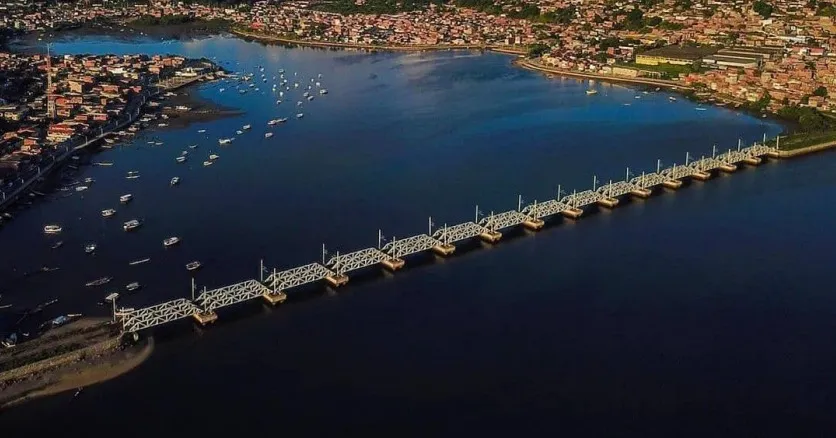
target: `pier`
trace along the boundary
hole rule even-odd
[[[737,149],[720,154],[713,148],[711,156],[693,160],[687,153],[683,164],[673,164],[663,169],[661,161],[657,161],[656,171],[635,176],[628,168],[623,180],[599,184],[598,177],[593,177],[592,188],[566,194],[559,186],[555,198],[524,205],[522,196],[518,197],[516,209],[485,214],[476,206],[473,220],[451,225],[436,226],[430,217],[426,232],[407,237],[386,239],[379,230],[378,245],[342,254],[338,252],[329,258],[323,245],[321,261],[306,264],[282,270],[267,270],[261,265],[259,280],[252,279],[211,290],[204,290],[195,297],[194,287],[191,299],[181,298],[148,307],[117,312],[115,316],[122,326],[123,332],[136,332],[184,319],[191,318],[203,325],[211,323],[219,318],[217,311],[242,302],[260,298],[272,305],[285,301],[289,290],[309,285],[325,283],[334,288],[345,286],[356,272],[371,267],[378,267],[393,272],[407,267],[406,257],[421,253],[431,252],[440,257],[448,257],[454,255],[457,245],[469,240],[478,239],[490,245],[500,243],[504,232],[520,228],[535,231],[542,229],[549,218],[561,216],[573,220],[579,220],[587,208],[594,206],[610,209],[616,208],[627,197],[646,199],[656,190],[680,188],[686,180],[707,181],[717,172],[733,172],[742,166],[756,166],[765,159],[778,157],[778,149],[764,143],[744,147],[739,143]]]

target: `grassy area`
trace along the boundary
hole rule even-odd
[[[787,151],[799,149],[820,144],[832,142],[836,142],[836,130],[825,131],[817,132],[792,134],[785,137],[781,137],[779,146],[782,151]],[[774,145],[774,141],[771,141],[767,144]]]
[[[642,65],[631,62],[627,63],[618,64],[619,66],[634,69],[661,73],[663,79],[672,79],[677,78],[679,74],[686,74],[697,71],[699,71],[690,65],[675,65],[671,64],[649,65]]]

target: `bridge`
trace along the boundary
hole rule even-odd
[[[252,279],[210,290],[206,290],[191,299],[181,298],[139,309],[121,309],[113,315],[121,323],[124,332],[136,332],[190,317],[203,325],[217,320],[217,310],[261,297],[270,304],[282,303],[287,298],[286,290],[323,282],[336,288],[347,284],[350,274],[362,269],[378,266],[394,271],[405,266],[404,258],[416,254],[431,252],[439,256],[451,256],[459,242],[477,238],[489,243],[496,243],[501,239],[503,231],[519,227],[534,231],[541,229],[545,220],[555,216],[577,219],[592,205],[614,209],[623,197],[647,198],[656,187],[678,188],[688,179],[707,180],[714,171],[733,172],[740,163],[754,165],[767,157],[778,158],[777,149],[762,143],[727,151],[718,155],[715,147],[711,156],[692,161],[688,153],[684,163],[662,168],[662,161],[657,161],[656,171],[633,175],[628,168],[623,180],[611,181],[599,186],[597,177],[593,177],[593,188],[566,194],[559,185],[555,198],[524,205],[520,195],[516,209],[484,215],[477,205],[474,220],[437,228],[430,217],[427,232],[401,238],[384,239],[382,232],[378,233],[378,245],[342,254],[338,252],[327,259],[324,245],[321,262],[310,263],[279,271],[275,269],[264,279],[266,271],[262,265],[260,280]]]

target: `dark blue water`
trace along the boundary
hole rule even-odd
[[[836,299],[829,289],[834,235],[825,231],[833,217],[834,155],[823,154],[786,162],[771,163],[594,214],[575,223],[558,221],[536,235],[521,233],[492,248],[477,245],[451,259],[409,258],[410,269],[383,276],[372,270],[341,289],[292,291],[290,303],[271,310],[254,303],[220,313],[219,324],[197,332],[187,323],[162,332],[153,358],[128,375],[88,389],[71,404],[66,394],[26,405],[0,416],[5,430],[103,435],[113,428],[128,436],[169,433],[334,435],[378,431],[397,435],[563,433],[587,436],[822,436],[833,429]],[[515,209],[518,193],[528,202],[555,196],[559,183],[565,190],[589,188],[593,174],[603,181],[654,168],[657,157],[666,165],[702,154],[777,133],[781,127],[718,107],[696,112],[692,103],[637,89],[542,76],[513,68],[507,56],[461,52],[422,54],[371,54],[272,47],[226,38],[167,44],[84,38],[55,44],[59,53],[169,52],[214,58],[233,71],[251,72],[261,65],[268,76],[260,91],[238,95],[234,83],[212,83],[186,91],[244,111],[244,115],[173,131],[147,131],[130,144],[95,156],[115,166],[82,168],[98,182],[83,195],[33,205],[0,231],[0,279],[46,264],[62,270],[8,283],[3,298],[24,307],[54,295],[62,299],[51,312],[108,313],[94,304],[113,287],[90,291],[83,282],[105,275],[115,276],[114,287],[140,280],[146,288],[121,304],[142,305],[188,294],[189,277],[182,264],[195,258],[205,262],[196,282],[209,288],[258,276],[258,259],[281,269],[318,260],[321,244],[342,252],[375,245],[378,227],[389,237],[424,233],[429,215],[437,225],[471,220],[476,203],[485,212]],[[269,89],[280,67],[304,84],[319,73],[329,94],[303,104],[304,119],[294,119],[299,91],[279,105]],[[63,224],[65,247],[52,252],[40,228],[54,222]],[[119,225],[130,217],[145,217],[146,225],[136,233],[124,234]],[[216,143],[248,122],[254,128],[225,148]],[[186,164],[175,164],[174,157],[190,143],[200,144]],[[266,140],[267,119],[292,117]],[[161,240],[172,234],[184,238],[181,246],[164,251]],[[207,169],[199,163],[211,150],[222,157]],[[99,242],[95,258],[83,255],[83,243]],[[116,207],[119,194],[133,192],[133,204]],[[100,209],[119,209],[116,220],[102,220]],[[147,257],[151,263],[129,268],[127,261]],[[140,180],[124,180],[127,170],[140,170]],[[180,187],[167,187],[174,174],[183,178]],[[592,85],[601,92],[594,97],[583,92]]]

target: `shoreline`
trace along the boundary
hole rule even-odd
[[[526,53],[524,50],[517,50],[503,46],[486,44],[450,45],[446,44],[432,45],[411,45],[407,46],[389,45],[379,45],[352,43],[344,43],[321,41],[299,40],[290,38],[275,36],[271,36],[243,31],[234,29],[230,29],[228,32],[239,37],[267,43],[272,42],[307,47],[332,48],[345,50],[349,49],[373,51],[408,52],[439,51],[450,50],[472,50],[493,51],[499,53],[522,55]]]

